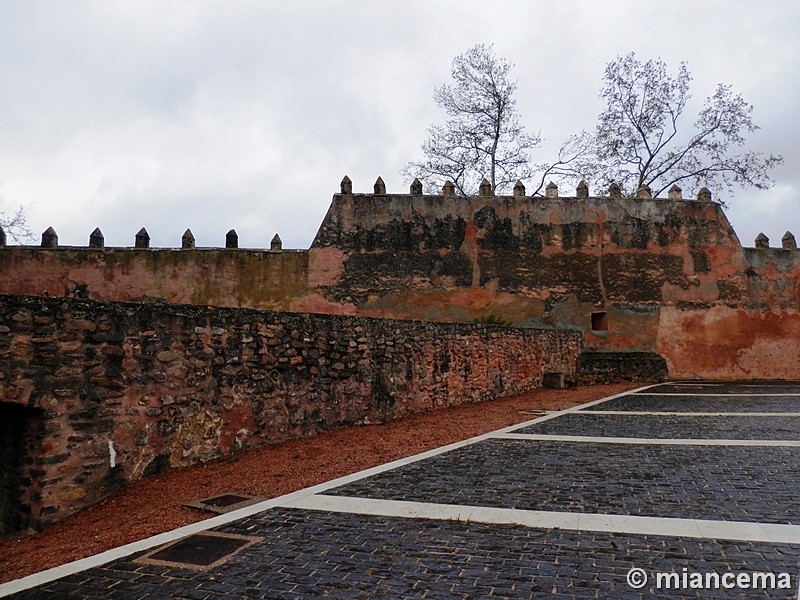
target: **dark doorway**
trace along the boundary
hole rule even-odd
[[[37,411],[16,404],[0,403],[0,534],[15,532],[29,527],[30,508],[22,499],[30,494],[24,493],[32,482],[22,474],[26,464],[32,461],[31,451],[34,441],[34,432],[39,421]]]

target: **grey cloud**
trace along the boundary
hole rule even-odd
[[[795,174],[798,92],[796,78],[800,61],[794,28],[800,13],[792,2],[772,3],[769,10],[743,1],[721,3],[673,2],[454,2],[140,2],[127,4],[89,0],[69,3],[25,2],[0,4],[0,30],[6,50],[0,58],[0,211],[25,203],[35,232],[53,224],[64,243],[85,244],[89,232],[99,224],[109,245],[128,245],[139,227],[147,226],[155,245],[174,246],[185,228],[191,227],[200,245],[220,245],[228,228],[236,227],[244,246],[264,246],[277,230],[288,247],[307,247],[343,174],[349,174],[357,191],[368,191],[379,174],[395,192],[405,189],[397,173],[406,161],[417,158],[427,125],[443,119],[431,99],[432,89],[447,79],[451,57],[477,42],[495,43],[497,52],[515,63],[520,113],[531,131],[540,131],[546,141],[535,160],[549,161],[566,135],[592,126],[600,107],[597,95],[605,62],[632,49],[644,57],[661,57],[671,65],[688,59],[699,98],[720,81],[729,82],[756,106],[756,121],[763,127],[754,141],[760,151],[784,153],[787,165],[775,173],[782,187],[765,192],[742,192],[732,201],[731,220],[745,244],[762,228],[800,228],[800,182]],[[783,231],[767,233],[778,241]]]

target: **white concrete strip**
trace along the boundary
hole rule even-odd
[[[720,383],[710,382],[670,382],[672,383],[662,384],[663,385],[670,385],[676,387],[717,387],[724,384]],[[738,383],[735,385],[748,385]]]
[[[508,432],[499,432],[491,436],[495,439],[503,439],[525,441],[536,441],[594,443],[623,444],[659,445],[726,446],[787,447],[800,447],[800,440],[753,440],[719,439],[669,438],[661,439],[621,437],[602,437],[559,435],[527,434]]]
[[[573,407],[492,432],[368,469],[243,508],[116,548],[0,585],[0,598],[27,589],[42,585],[63,577],[105,564],[134,553],[150,549],[196,533],[218,527],[272,508],[284,505],[292,500],[315,494],[393,469],[492,438],[495,434],[509,432],[515,429],[547,420],[565,414],[578,411],[582,408],[618,398],[636,391],[649,389],[652,385],[639,388]]]
[[[663,396],[686,397],[713,397],[730,398],[734,399],[744,397],[796,397],[800,398],[800,393],[720,393],[716,394],[710,393],[686,393],[664,392],[636,392],[634,396]]]
[[[612,410],[583,410],[578,413],[582,415],[603,416],[668,416],[705,417],[713,416],[714,417],[780,417],[787,418],[800,417],[800,412],[697,412],[665,411],[634,411]]]
[[[638,388],[579,405],[574,406],[560,411],[553,411],[543,416],[524,423],[513,425],[489,434],[484,434],[488,437],[498,433],[503,433],[525,427],[530,424],[539,423],[567,414],[581,412],[590,407],[635,393],[638,393],[662,384],[652,384]]]
[[[602,514],[557,512],[402,501],[336,496],[314,495],[289,502],[282,505],[287,508],[380,516],[463,521],[492,524],[513,524],[528,527],[565,529],[570,530],[670,536],[762,542],[800,543],[800,525],[766,524],[746,522]]]
[[[760,388],[773,386],[778,387],[800,387],[800,382],[791,380],[770,382],[759,382],[756,380],[751,383],[735,381],[707,381],[703,382],[683,381],[664,382],[658,385],[668,385],[676,387],[718,387],[728,385],[733,385],[737,387],[756,387]]]
[[[439,520],[455,520],[468,521],[478,507],[450,504],[440,504],[400,501],[344,496],[320,495],[312,495],[281,504],[285,508],[360,514],[393,517],[434,519]]]

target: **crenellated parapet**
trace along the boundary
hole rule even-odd
[[[95,250],[111,250],[111,247],[106,247],[104,234],[98,226],[90,234],[88,240],[88,246],[60,246],[57,231],[52,226],[42,233],[39,246],[19,246],[29,248],[56,249],[67,249],[74,250],[84,248]],[[142,227],[134,236],[134,245],[130,247],[114,247],[115,250],[133,249],[166,250],[170,251],[174,248],[150,248],[150,236],[146,228]],[[200,248],[196,246],[196,241],[191,229],[187,228],[181,237],[179,249],[184,250],[205,250],[216,249],[212,247]],[[226,233],[223,248],[228,249],[239,249],[238,234],[232,229]],[[269,252],[275,252],[283,251],[277,232],[270,243]],[[0,248],[10,248],[16,247],[7,245],[7,236],[0,226]],[[265,249],[253,248],[254,251],[263,251]]]
[[[701,227],[702,232],[717,231],[716,244],[728,240],[732,246],[742,247],[718,203],[712,201],[712,195],[708,187],[701,187],[692,198],[686,198],[679,185],[673,185],[664,197],[655,197],[648,186],[641,186],[633,196],[625,196],[618,184],[612,182],[605,194],[593,195],[586,181],[579,182],[572,194],[563,194],[552,180],[545,186],[543,195],[527,195],[523,181],[517,181],[510,195],[495,195],[487,179],[481,181],[478,194],[471,196],[458,195],[453,181],[446,181],[441,188],[427,194],[418,178],[411,182],[408,193],[389,193],[382,178],[378,177],[371,193],[354,192],[353,181],[346,175],[341,182],[339,194],[335,194],[331,207],[311,247],[336,245],[345,251],[352,249],[342,235],[330,235],[344,223],[358,223],[361,232],[371,230],[371,222],[378,224],[392,217],[406,221],[417,218],[411,214],[426,215],[424,219],[436,219],[438,214],[449,214],[454,219],[463,218],[468,213],[482,210],[507,214],[513,226],[517,218],[527,212],[537,215],[534,220],[543,227],[565,223],[579,223],[590,224],[597,220],[598,210],[611,223],[626,221],[645,222],[639,227],[648,230],[654,244],[675,243],[674,228],[667,224],[658,229],[646,222],[662,223],[692,213],[691,220],[704,222],[706,213],[721,224]],[[345,221],[330,218],[344,208],[349,215]],[[754,246],[765,250],[770,246],[759,237]],[[781,249],[797,249],[788,241],[784,241]],[[569,241],[574,237],[568,234],[560,238]],[[696,232],[690,236],[696,240]]]
[[[592,195],[586,182],[582,181],[576,186],[574,195],[563,195],[556,184],[551,181],[545,186],[543,195],[526,195],[526,187],[522,181],[517,181],[510,195],[496,195],[487,179],[481,182],[478,195],[472,196],[457,195],[454,183],[446,180],[441,189],[432,194],[424,193],[423,183],[416,178],[410,185],[408,194],[395,194],[387,192],[385,183],[380,176],[375,180],[372,193],[353,193],[353,181],[345,175],[340,184],[340,193],[334,195],[333,207],[337,202],[337,198],[348,197],[357,202],[379,209],[376,214],[380,218],[380,203],[391,205],[414,205],[407,200],[420,199],[427,207],[438,203],[449,208],[453,202],[451,213],[455,215],[462,212],[477,201],[489,207],[502,205],[524,207],[534,207],[538,210],[551,209],[554,205],[547,202],[555,200],[571,204],[570,214],[574,221],[581,221],[586,219],[576,218],[576,210],[584,210],[590,219],[593,213],[592,204],[614,201],[612,213],[626,212],[634,215],[640,211],[636,208],[649,201],[659,203],[703,203],[718,207],[717,203],[712,203],[712,193],[704,186],[698,190],[694,198],[684,198],[682,189],[675,184],[669,189],[665,198],[653,197],[651,189],[646,185],[639,188],[633,196],[624,196],[619,185],[612,182],[604,195]],[[143,227],[135,234],[132,247],[113,247],[117,250],[129,249],[170,250],[209,250],[215,247],[198,247],[192,230],[187,228],[176,247],[151,248],[149,232]],[[39,247],[44,249],[83,248],[94,250],[113,249],[106,246],[104,235],[98,226],[89,235],[88,246],[59,246],[59,237],[54,227],[49,227],[41,235]],[[771,248],[767,237],[761,232],[754,241],[754,247],[760,250],[798,250],[794,235],[787,231],[782,238],[780,248]],[[226,234],[221,248],[228,250],[240,250],[237,231],[231,229]],[[268,248],[250,248],[254,251],[284,252],[280,236],[276,233],[271,240]],[[0,248],[14,248],[8,242],[7,235],[0,226]],[[574,201],[584,201],[588,204],[582,209],[573,205]],[[319,240],[315,238],[314,245],[319,245]]]
[[[797,243],[794,235],[788,230],[782,237],[780,250],[797,250]],[[755,248],[761,250],[770,249],[770,245],[769,238],[762,232],[755,237]]]
[[[551,181],[545,187],[543,195],[526,196],[526,187],[522,181],[517,181],[510,196],[495,195],[488,180],[483,179],[479,187],[479,193],[474,196],[462,196],[457,194],[455,186],[452,181],[446,181],[437,193],[425,194],[422,183],[416,177],[410,185],[409,194],[388,194],[382,177],[378,177],[373,187],[374,194],[353,192],[353,181],[345,175],[340,184],[340,195],[368,200],[373,197],[380,196],[382,200],[389,202],[394,198],[399,199],[406,197],[424,198],[428,200],[439,200],[444,203],[457,199],[467,202],[471,199],[491,199],[498,202],[514,202],[525,201],[546,206],[548,200],[571,201],[594,201],[613,200],[618,201],[623,209],[636,212],[635,205],[642,201],[671,202],[692,202],[712,204],[712,192],[706,187],[701,187],[693,198],[684,198],[682,189],[677,185],[673,185],[668,191],[666,197],[653,197],[651,188],[646,185],[640,187],[633,196],[623,196],[620,185],[611,182],[605,195],[591,195],[589,187],[585,181],[581,181],[576,187],[574,195],[562,195],[557,185]],[[793,234],[787,231],[783,237],[781,247],[772,250],[797,250],[797,245]],[[761,250],[770,249],[769,240],[762,232],[754,241],[754,247]]]
[[[546,185],[544,196],[533,195],[529,198],[571,198],[578,199],[601,198],[605,197],[623,200],[646,199],[653,199],[652,192],[649,186],[645,185],[639,188],[634,196],[628,197],[623,197],[620,186],[615,183],[610,184],[606,195],[591,196],[587,182],[582,181],[577,185],[574,196],[560,196],[558,186],[551,181]],[[489,181],[485,178],[480,182],[478,197],[502,197],[495,194]],[[427,195],[434,196],[456,196],[455,184],[447,179],[438,193]],[[353,181],[345,174],[340,184],[340,194],[345,195],[353,195]],[[416,177],[409,187],[409,196],[425,196],[422,183]],[[674,201],[684,200],[681,187],[674,185],[669,189],[667,199]],[[374,195],[387,196],[384,180],[379,175],[373,187]],[[513,188],[512,197],[526,197],[526,189],[524,183],[518,179]],[[706,186],[697,191],[696,200],[703,202],[711,202],[711,193]]]
[[[572,195],[564,195],[552,181],[545,186],[543,195],[526,195],[525,183],[517,181],[510,195],[495,195],[488,180],[482,180],[477,196],[460,196],[451,181],[446,181],[440,190],[426,195],[422,182],[416,178],[410,185],[408,194],[388,193],[383,178],[377,177],[371,193],[354,193],[352,180],[346,175],[313,242],[312,248],[335,246],[345,252],[357,249],[341,227],[348,222],[356,224],[363,237],[376,226],[419,220],[434,222],[442,215],[456,222],[466,223],[470,214],[502,215],[503,226],[523,233],[523,221],[537,224],[537,235],[546,234],[541,241],[544,246],[554,245],[568,251],[576,245],[575,231],[585,234],[591,228],[602,229],[616,239],[604,240],[602,235],[596,236],[598,243],[615,243],[631,234],[635,239],[634,244],[670,245],[676,243],[675,228],[666,222],[677,219],[690,228],[708,217],[719,224],[702,226],[689,236],[697,241],[698,231],[716,232],[713,242],[742,247],[718,203],[712,202],[712,194],[705,186],[699,189],[694,198],[684,198],[682,188],[673,184],[666,196],[653,198],[649,186],[641,186],[633,196],[624,196],[619,185],[612,182],[604,195],[593,195],[585,180],[580,182]],[[187,229],[174,247],[152,248],[149,232],[144,226],[134,235],[133,246],[109,247],[99,226],[90,233],[87,246],[61,246],[54,226],[42,232],[40,245],[23,247],[56,250],[124,251],[129,250],[171,251],[201,251],[216,250],[278,253],[285,252],[280,236],[276,233],[265,248],[240,248],[238,233],[234,229],[228,230],[220,247],[198,247],[192,229]],[[794,235],[787,231],[778,247],[770,247],[769,239],[762,233],[754,240],[753,248],[775,252],[798,249]],[[9,245],[5,232],[0,228],[0,248],[8,250],[19,246]],[[619,222],[639,231],[612,232]],[[331,217],[343,212],[350,214],[345,221]],[[457,240],[450,240],[447,245],[460,244]],[[604,224],[598,222],[598,214],[603,216]]]

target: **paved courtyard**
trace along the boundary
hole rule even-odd
[[[284,496],[21,580],[0,586],[0,594],[18,598],[232,598],[539,598],[800,598],[800,383],[691,383],[658,384],[584,405]]]

